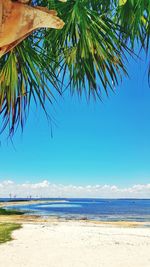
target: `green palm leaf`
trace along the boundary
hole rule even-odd
[[[77,90],[80,94],[84,91],[89,95],[100,96],[102,87],[108,94],[108,87],[112,89],[117,85],[122,72],[126,74],[126,72],[123,61],[124,52],[127,48],[119,37],[118,33],[119,27],[105,14],[101,14],[100,10],[97,11],[91,7],[89,7],[89,1],[68,1],[65,6],[59,8],[61,16],[65,19],[65,27],[60,31],[47,31],[47,33],[44,47],[48,54],[55,54],[57,59],[62,62],[63,59],[62,70],[64,78],[69,75],[70,79],[69,79],[71,91]]]
[[[3,125],[2,130],[9,125],[9,131],[12,135],[19,125],[23,128],[29,109],[31,103],[34,100],[37,105],[40,104],[47,115],[47,110],[45,104],[47,99],[51,105],[55,98],[55,91],[59,93],[69,88],[72,93],[77,92],[80,96],[84,92],[88,97],[92,96],[100,98],[103,90],[108,94],[110,89],[114,90],[124,74],[128,73],[125,67],[126,57],[127,53],[133,53],[137,42],[148,53],[149,46],[150,26],[150,4],[149,0],[128,0],[124,1],[116,0],[68,0],[65,4],[55,0],[33,0],[32,5],[46,6],[50,9],[56,9],[65,23],[65,27],[61,30],[51,30],[41,29],[28,38],[9,53],[1,58],[0,63],[0,112],[3,119]]]
[[[32,46],[32,42],[28,39],[10,53],[2,58],[0,68],[1,66],[0,77],[0,112],[3,117],[3,123],[2,130],[4,130],[6,126],[9,126],[9,133],[12,134],[14,133],[15,129],[19,124],[23,130],[23,128],[30,105],[32,98],[37,105],[39,102],[46,114],[47,114],[45,107],[45,100],[48,100],[51,104],[54,100],[54,96],[52,88],[56,89],[58,93],[61,93],[59,87],[59,82],[57,77],[55,73],[51,67],[47,63],[47,57],[43,54],[44,50],[37,45]],[[49,58],[49,62],[53,60]]]

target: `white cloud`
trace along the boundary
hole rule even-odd
[[[73,197],[85,197],[108,198],[150,198],[150,184],[136,184],[130,187],[122,188],[115,185],[109,185],[107,184],[103,185],[99,184],[93,185],[85,185],[87,186],[79,185],[79,186],[68,184],[70,185],[57,184],[53,184],[46,180],[41,181],[37,183],[26,182],[21,184],[15,182],[11,180],[5,180],[0,182],[0,198],[5,197],[9,197],[10,194],[19,197],[27,197],[31,195],[33,197]]]
[[[8,186],[14,184],[14,182],[10,180],[6,180],[2,182],[4,183],[1,185]]]

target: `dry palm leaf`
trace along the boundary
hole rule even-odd
[[[13,2],[10,0],[0,0],[0,58],[6,53],[16,46],[23,40],[28,36],[35,30],[41,28],[49,28],[60,29],[64,26],[64,22],[59,18],[57,16],[57,12],[54,10],[49,10],[43,7],[33,7],[26,4],[30,0],[18,0],[17,2]]]

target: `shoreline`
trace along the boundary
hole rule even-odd
[[[70,267],[68,266],[75,267],[121,267],[149,267],[150,259],[150,222],[122,221],[102,221],[83,219],[65,218],[54,216],[48,216],[21,214],[23,215],[0,215],[0,223],[16,223],[21,224],[22,227],[18,230],[13,231],[12,236],[12,241],[7,242],[0,245],[0,266],[3,267],[42,267]],[[12,202],[7,204],[11,207]],[[21,201],[19,205],[23,204]]]
[[[31,214],[24,213],[26,214],[18,215],[0,215],[0,222],[13,222],[26,223],[39,223],[58,222],[70,222],[68,221],[77,222],[82,222],[91,223],[97,225],[125,227],[145,227],[149,228],[150,226],[150,221],[127,221],[129,220],[106,221],[94,219],[82,218],[82,215],[81,218],[65,218],[53,215],[37,215]],[[53,202],[58,203],[56,202],[60,202],[65,203],[69,201],[65,200],[40,200],[36,199],[38,200],[18,201],[14,201],[8,202],[10,201],[4,202],[0,202],[0,208],[10,207],[17,206],[21,206],[39,204]]]
[[[84,219],[74,219],[63,218],[55,216],[51,216],[31,215],[24,214],[22,215],[0,215],[0,222],[2,223],[9,222],[25,224],[37,224],[41,223],[45,224],[50,223],[57,223],[72,222],[76,223],[77,222],[89,224],[89,225],[92,224],[96,226],[111,227],[131,228],[140,228],[138,227],[145,228],[150,228],[150,222],[146,222],[128,221],[103,221]]]

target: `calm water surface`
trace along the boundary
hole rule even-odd
[[[26,211],[26,213],[34,214],[38,215],[49,216],[49,215],[54,216],[73,219],[85,218],[93,220],[112,221],[124,220],[129,221],[139,221],[150,222],[150,199],[144,200],[146,199],[86,199],[60,199],[54,202],[50,202],[51,199],[47,199],[47,202],[39,204],[16,206],[11,206],[11,208]]]

